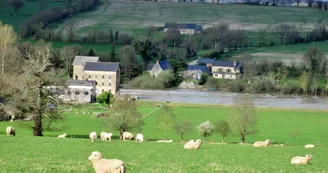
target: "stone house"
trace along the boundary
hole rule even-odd
[[[164,32],[166,32],[171,29],[175,29],[179,30],[181,34],[186,34],[191,35],[200,34],[202,31],[202,25],[192,24],[194,23],[185,24],[169,23],[165,23],[164,28]]]
[[[75,56],[75,58],[72,65],[73,65],[73,79],[76,80],[82,80],[83,74],[83,69],[86,62],[99,62],[99,57],[93,56]]]
[[[198,80],[200,79],[202,74],[205,73],[209,75],[211,74],[209,69],[206,66],[202,65],[188,65],[187,67],[187,71],[185,72],[184,77],[191,78]]]
[[[68,80],[67,83],[67,88],[65,91],[65,92],[64,96],[60,96],[62,100],[67,102],[84,103],[91,103],[95,102],[96,98],[96,81],[90,80]]]
[[[91,62],[87,61],[83,61],[85,60],[84,56],[82,61],[78,56],[77,56],[74,61],[73,64],[75,70],[73,70],[73,75],[75,79],[84,80],[92,80],[96,81],[96,94],[100,94],[106,91],[110,92],[114,95],[118,92],[120,84],[120,72],[119,63],[104,62],[100,62],[98,61],[99,57],[93,58]],[[76,67],[74,66],[74,62],[80,62],[75,64],[81,65],[80,61],[81,63],[82,62],[82,66],[78,66]],[[80,59],[81,60],[76,60],[76,59]]]
[[[157,77],[162,71],[169,70],[173,70],[173,69],[169,61],[159,61],[157,60],[155,64],[148,64],[147,66],[147,70],[153,77]]]
[[[243,73],[243,65],[240,63],[235,62],[237,61],[226,61],[216,60],[218,61],[214,61],[212,65],[212,74],[214,78],[231,79],[237,79],[238,75],[242,73]]]
[[[197,60],[196,64],[199,65],[204,65],[209,68],[211,68],[213,63],[215,60],[216,59],[208,58],[203,58],[199,57]]]

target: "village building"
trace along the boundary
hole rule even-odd
[[[214,78],[231,79],[237,79],[240,74],[243,73],[243,65],[240,63],[235,62],[237,61],[230,61],[216,60],[218,61],[214,61],[212,65],[212,74]]]
[[[194,23],[185,24],[169,23],[165,23],[164,28],[164,32],[166,32],[171,29],[175,29],[179,30],[181,34],[191,35],[200,34],[202,31],[202,25],[192,24]]]
[[[147,65],[147,71],[152,75],[150,76],[156,77],[162,72],[166,70],[173,70],[172,66],[169,61],[159,61],[157,60],[155,64],[150,63],[150,64]]]

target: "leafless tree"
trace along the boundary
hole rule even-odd
[[[179,46],[179,45],[181,41],[181,34],[179,30],[177,29],[170,29],[167,31],[166,38],[170,43],[171,41],[171,45],[174,47]]]
[[[72,70],[71,66],[72,68],[72,62],[75,57],[78,53],[78,49],[77,51],[76,47],[71,46],[67,46],[63,48],[60,51],[60,55],[62,59],[66,62],[67,78],[68,80],[70,77],[70,75]]]
[[[167,132],[169,129],[169,128],[173,126],[176,120],[176,117],[174,113],[173,114],[173,109],[166,105],[165,105],[162,107],[161,114],[158,115],[156,121],[158,127],[163,129],[164,131],[164,139],[167,139]]]
[[[237,98],[236,99],[232,109],[231,120],[231,127],[233,132],[241,137],[241,142],[245,144],[246,136],[248,135],[257,133],[258,131],[256,127],[257,122],[256,111],[252,98],[246,96],[242,96]]]
[[[75,34],[74,36],[74,32],[77,26],[77,22],[73,21],[71,21],[66,23],[65,24],[65,30],[67,33],[67,39],[71,41],[74,40]]]
[[[13,47],[17,40],[17,37],[12,26],[8,25],[1,24],[1,21],[0,23],[0,46],[1,64],[1,74],[3,75],[5,72],[5,59],[9,51],[9,48],[10,50],[12,46]]]
[[[281,40],[281,44],[284,44],[285,43],[285,39],[288,34],[289,33],[291,28],[290,25],[286,24],[280,24],[274,27],[274,32],[276,32],[276,33],[280,39]]]

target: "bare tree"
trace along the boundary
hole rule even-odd
[[[135,77],[141,73],[141,66],[138,61],[136,55],[134,48],[130,46],[124,46],[119,49],[120,63],[121,70],[123,74],[122,76],[124,76],[128,79],[130,79],[133,77]]]
[[[280,24],[276,26],[275,25],[274,30],[280,39],[281,40],[281,44],[284,44],[285,38],[288,34],[290,30],[290,26],[287,24]]]
[[[70,75],[72,70],[72,61],[78,53],[78,51],[75,47],[69,46],[67,46],[63,48],[60,51],[60,55],[65,62],[66,62],[67,74],[67,79],[70,79]]]
[[[243,143],[245,143],[245,139],[247,135],[254,134],[258,132],[256,126],[257,122],[256,111],[252,98],[246,96],[242,96],[236,99],[232,109],[232,113],[230,117],[232,132],[236,134],[236,135],[240,135],[242,144]]]
[[[260,47],[265,46],[266,46],[266,44],[267,30],[265,29],[260,29],[259,32],[259,45]]]
[[[67,34],[67,40],[71,41],[74,40],[75,35],[74,32],[77,26],[77,22],[73,21],[72,21],[65,23],[65,30]]]
[[[209,122],[211,121],[204,121],[206,122],[202,122],[198,127],[198,130],[200,134],[206,138],[212,135],[214,131],[214,126]]]
[[[16,44],[17,38],[17,37],[12,26],[8,25],[4,25],[0,23],[0,45],[1,63],[1,74],[3,75],[5,71],[5,59],[7,55],[10,48],[15,44]]]
[[[169,29],[166,34],[166,38],[170,43],[171,41],[171,46],[174,47],[178,46],[180,44],[181,40],[181,34],[179,30],[177,29]]]
[[[167,139],[167,132],[170,127],[173,126],[176,119],[176,117],[174,113],[173,112],[172,108],[166,105],[165,105],[162,107],[161,114],[158,115],[156,121],[158,127],[163,129],[164,131],[164,139]]]
[[[174,128],[177,134],[180,135],[182,141],[183,139],[184,141],[184,135],[192,130],[192,123],[190,121],[186,120],[185,121],[177,122],[174,124]]]
[[[27,77],[26,80],[28,88],[28,92],[30,93],[30,97],[34,97],[31,99],[35,103],[33,108],[35,115],[34,128],[34,136],[43,136],[42,132],[43,130],[42,120],[42,116],[46,113],[49,105],[48,104],[49,95],[45,88],[45,87],[54,83],[55,75],[51,70],[51,65],[50,60],[52,56],[50,48],[50,45],[42,45],[40,44],[35,47],[33,51],[26,52],[28,59],[25,64],[24,68],[27,73]]]
[[[124,99],[116,99],[113,104],[113,107],[110,113],[111,115],[108,120],[109,123],[112,128],[119,131],[120,133],[120,139],[122,139],[123,132],[130,130],[136,129],[140,128],[143,123],[143,120],[141,115],[137,110],[137,105],[135,101],[132,101],[131,97],[128,95],[124,95]]]

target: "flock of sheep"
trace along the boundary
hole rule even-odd
[[[101,153],[97,151],[93,151],[88,158],[92,163],[96,173],[126,173],[126,167],[125,163],[121,160],[115,159],[103,159]],[[298,156],[292,158],[290,163],[295,165],[302,164],[308,164],[313,155],[308,154],[304,157]],[[202,142],[200,139],[195,140],[197,141],[191,140],[184,145],[184,149],[190,149],[188,150],[196,149],[200,149]],[[253,144],[253,147],[263,147],[263,148],[267,147],[272,143],[269,139],[264,141],[258,141]],[[111,141],[112,133],[102,132],[101,131],[100,138],[103,141]],[[129,132],[124,132],[122,136],[122,140],[125,141],[130,140],[134,138],[133,134]],[[7,136],[13,135],[14,136],[17,134],[14,128],[9,125],[6,129]],[[144,135],[140,133],[136,135],[135,140],[137,142],[144,142]],[[91,132],[89,136],[91,140],[91,142],[95,142],[97,139],[97,132]],[[307,144],[304,148],[313,148],[316,147],[312,144]],[[64,134],[58,136],[58,138],[66,138],[68,134],[64,133]],[[159,140],[156,142],[173,142],[173,140]]]

